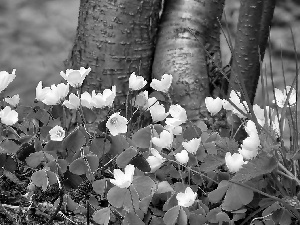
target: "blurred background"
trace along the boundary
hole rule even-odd
[[[64,68],[63,61],[67,58],[70,52],[76,32],[78,18],[79,4],[79,0],[0,0],[0,71],[5,70],[10,73],[15,67],[17,77],[9,86],[7,94],[11,95],[19,93],[23,103],[31,104],[35,96],[35,88],[39,81],[43,80],[43,86],[48,86],[54,83],[58,83],[62,80],[59,74]],[[275,86],[282,89],[284,87],[283,82],[282,61],[287,83],[290,84],[296,73],[295,56],[290,28],[293,30],[299,59],[300,47],[300,0],[281,0],[277,2],[271,36],[273,72],[275,79]],[[227,0],[225,11],[230,32],[230,36],[234,38],[238,18],[239,0]],[[222,38],[222,51],[224,64],[228,63],[230,56],[230,52],[224,38]],[[261,98],[261,89],[259,86],[257,94],[256,102],[262,105]],[[270,73],[268,51],[265,58],[267,72]],[[281,61],[281,49],[283,57]],[[271,90],[271,84],[268,89]]]

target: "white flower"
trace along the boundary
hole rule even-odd
[[[232,156],[230,152],[227,152],[225,156],[225,161],[226,165],[228,168],[230,172],[234,173],[238,171],[245,163],[243,160],[243,156],[241,154],[237,153],[234,153]]]
[[[20,98],[18,94],[15,95],[10,98],[5,98],[5,102],[6,102],[14,107],[15,107],[19,104]]]
[[[42,81],[40,81],[37,86],[36,89],[36,100],[41,101],[43,101],[44,100],[46,95],[50,92],[51,92],[51,88],[49,87],[42,88]]]
[[[179,153],[175,154],[175,158],[178,162],[182,164],[186,164],[187,163],[189,159],[188,152],[185,150],[183,150]]]
[[[14,80],[16,76],[15,73],[16,69],[13,69],[12,73],[10,75],[8,72],[4,71],[0,71],[0,93],[5,89],[6,89],[9,84]]]
[[[184,193],[182,192],[181,192],[176,195],[176,199],[178,200],[178,205],[184,207],[190,207],[195,202],[197,195],[197,193],[194,193],[192,189],[189,187],[187,187]]]
[[[243,157],[245,159],[249,160],[254,158],[258,155],[258,151],[256,150],[250,150],[243,148],[238,150],[239,152]]]
[[[68,85],[61,83],[57,85],[57,86],[53,84],[50,88],[42,88],[42,82],[40,81],[36,89],[36,99],[42,101],[44,104],[49,105],[56,105],[60,103],[60,101],[66,97],[69,91],[69,85],[67,84]]]
[[[250,120],[248,120],[245,127],[245,130],[249,136],[255,135],[258,136],[258,134],[256,126],[254,122]]]
[[[271,128],[274,130],[276,137],[280,137],[280,122],[279,124],[280,120],[280,114],[279,117],[276,115],[274,116],[274,120],[272,121]],[[283,123],[282,129],[284,129],[285,125],[285,120],[284,118]]]
[[[60,73],[60,74],[71,86],[76,88],[81,87],[83,82],[85,78],[89,73],[91,70],[91,68],[85,69],[84,67],[80,67],[80,70],[67,69],[65,74],[62,70]]]
[[[247,114],[249,110],[249,108],[246,101],[241,102],[243,103],[239,103],[235,105],[238,107],[236,108],[234,106],[233,113],[235,114],[240,118],[245,118],[247,117],[243,115],[246,114]],[[245,114],[242,114],[237,108],[238,108]]]
[[[133,178],[135,168],[133,165],[129,164],[124,168],[125,173],[124,173],[119,169],[114,169],[114,179],[110,179],[110,182],[115,185],[119,187],[120,188],[127,188],[131,185]]]
[[[152,106],[156,105],[155,104],[159,103],[157,99],[154,97],[150,97],[152,98],[147,99],[147,103],[145,107],[147,110],[150,110]]]
[[[65,136],[65,132],[64,130],[61,126],[57,125],[56,126],[52,128],[49,132],[50,135],[50,139],[53,141],[61,141],[63,140]]]
[[[169,109],[169,114],[174,118],[167,118],[165,122],[167,123],[165,124],[175,127],[177,127],[182,124],[186,122],[187,121],[187,117],[186,110],[182,107],[180,105],[176,104],[177,105],[171,105]]]
[[[233,103],[236,105],[239,105],[240,103],[240,99],[241,95],[240,93],[233,90],[232,90],[230,94],[230,97],[229,98],[232,102]],[[222,100],[223,104],[223,108],[226,110],[233,110],[235,107],[233,105],[232,106],[230,102],[224,99]]]
[[[161,91],[162,92],[167,93],[172,83],[172,79],[173,79],[172,75],[164,74],[161,79],[160,81],[156,79],[153,79],[151,83],[150,82],[150,87],[151,87],[157,91]]]
[[[81,94],[80,101],[81,105],[88,108],[92,109],[94,106],[94,102],[91,95],[87,92],[85,90],[85,92]]]
[[[0,114],[1,122],[6,125],[10,126],[14,124],[18,121],[18,114],[15,110],[11,110],[11,107],[10,106],[6,106],[3,110],[0,111]]]
[[[173,134],[170,132],[166,130],[163,130],[160,134],[158,139],[158,137],[154,137],[151,139],[153,144],[160,148],[166,148],[170,149],[172,147],[173,139]]]
[[[112,86],[112,89],[105,89],[103,92],[103,94],[100,93],[96,94],[94,90],[92,94],[92,99],[93,105],[97,108],[102,108],[108,106],[106,107],[111,107],[116,96],[116,86]]]
[[[150,150],[152,154],[152,156],[150,156],[146,159],[149,164],[151,169],[150,173],[153,173],[154,172],[162,166],[162,165],[166,160],[166,159],[162,157],[156,149],[152,148]]]
[[[115,136],[121,133],[126,133],[127,131],[127,126],[128,122],[126,118],[122,116],[118,115],[121,114],[118,112],[113,114],[112,114],[108,120],[106,124],[106,126],[110,132],[112,136]]]
[[[182,145],[185,149],[186,150],[190,153],[192,154],[196,154],[197,151],[199,147],[201,142],[201,138],[193,138],[193,139],[187,142],[182,142]]]
[[[264,109],[260,108],[260,105],[259,107],[256,103],[254,106],[253,104],[253,110],[259,124],[263,127],[265,123],[265,120]]]
[[[222,108],[222,98],[221,100],[218,96],[216,99],[214,99],[211,97],[206,97],[205,100],[206,107],[209,112],[213,115],[217,114]]]
[[[154,123],[159,121],[163,121],[168,115],[170,113],[166,113],[165,110],[164,106],[157,102],[152,106],[150,108],[150,112],[152,119]]]
[[[65,100],[63,103],[63,106],[64,104],[67,108],[72,109],[78,109],[80,105],[80,101],[79,97],[72,93],[69,96],[69,100]]]
[[[278,107],[283,108],[286,101],[291,88],[290,86],[286,86],[286,89],[283,90],[283,92],[280,90],[276,88],[275,89],[275,95],[276,103]],[[291,93],[288,100],[288,102],[292,107],[296,102],[296,92],[294,88],[291,91]],[[271,101],[274,103],[275,103],[275,100]]]
[[[174,135],[180,135],[182,132],[182,127],[180,126],[175,126],[167,124],[164,128],[170,132]]]
[[[142,76],[136,76],[134,71],[129,78],[129,89],[134,90],[139,90],[143,88],[147,83]]]
[[[132,99],[132,102],[133,106],[134,106],[138,108],[143,108],[141,109],[146,110],[148,107],[148,91],[143,91],[145,92],[141,92],[136,96]]]

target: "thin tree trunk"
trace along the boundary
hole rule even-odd
[[[259,68],[259,53],[258,48],[260,41],[260,37],[261,21],[263,9],[263,0],[241,0],[241,4],[238,24],[234,50],[234,56],[232,64],[232,68],[230,80],[230,90],[234,89],[241,92],[240,88],[243,81],[251,104],[253,104],[257,86],[257,82],[259,77],[259,72],[257,72],[257,68]]]
[[[222,10],[213,10],[213,5],[219,8],[223,1],[209,0],[166,0],[165,2],[159,30],[153,65],[153,77],[159,80],[164,73],[173,75],[172,89],[170,93],[173,103],[178,103],[186,109],[189,119],[193,121],[199,120],[200,116],[200,107],[204,104],[204,100],[209,94],[209,82],[206,61],[206,55],[204,47],[209,35],[213,42],[218,40],[219,32],[214,32],[217,16],[212,13],[222,13]],[[191,34],[190,30],[195,34]]]
[[[86,78],[81,91],[90,91],[95,90],[98,92],[111,87],[113,85],[117,85],[117,104],[123,103],[128,90],[128,78],[133,71],[138,75],[142,75],[146,80],[150,81],[151,67],[153,59],[155,37],[157,30],[161,0],[100,0],[81,0],[76,38],[69,60],[65,63],[67,68],[79,69],[81,67],[91,67],[92,71]]]

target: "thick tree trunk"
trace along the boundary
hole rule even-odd
[[[128,78],[133,71],[138,75],[142,75],[146,80],[150,81],[151,68],[154,51],[154,44],[161,4],[161,0],[85,0],[81,0],[79,15],[79,20],[75,42],[69,59],[66,63],[67,68],[79,69],[81,66],[86,67],[92,67],[91,73],[87,76],[83,85],[82,91],[89,91],[96,90],[97,93],[116,84],[117,87],[118,104],[124,102],[128,89]]]
[[[165,0],[164,9],[161,20],[153,65],[153,77],[159,80],[164,73],[173,74],[173,80],[172,89],[170,93],[173,103],[178,103],[186,109],[189,119],[196,122],[200,117],[200,110],[201,106],[204,102],[205,97],[209,96],[209,81],[207,69],[206,54],[204,47],[208,39],[212,40],[212,45],[219,41],[219,32],[214,30],[217,28],[216,21],[216,17],[220,18],[223,8],[223,1],[209,0]],[[221,10],[214,10],[215,7]]]
[[[230,90],[234,89],[241,92],[242,81],[244,84],[251,104],[253,104],[254,99],[256,91],[259,74],[259,70],[257,73],[257,68],[259,68],[259,52],[258,48],[260,41],[260,37],[261,21],[263,9],[263,0],[241,0],[241,4],[238,24],[234,50],[234,56],[232,66],[230,81]]]

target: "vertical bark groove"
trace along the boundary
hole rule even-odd
[[[216,15],[207,16],[207,6],[213,5],[217,5],[217,1],[205,0],[165,0],[159,31],[152,70],[152,76],[159,80],[164,73],[173,74],[172,90],[169,92],[174,103],[178,103],[186,109],[189,119],[196,122],[200,117],[200,110],[201,106],[204,102],[205,97],[209,95],[209,83],[206,62],[206,54],[204,48],[207,38],[208,33],[215,37],[215,33],[208,31],[212,24],[212,20],[216,20]],[[193,31],[197,39],[189,31],[189,29]],[[211,13],[216,12],[212,10]]]
[[[142,75],[146,80],[150,81],[151,68],[154,51],[154,42],[158,24],[159,14],[159,10],[161,6],[161,0],[146,0],[142,1],[138,0],[81,0],[76,38],[69,60],[65,63],[67,68],[79,69],[79,67],[91,67],[92,71],[86,78],[81,91],[87,91],[91,92],[92,90],[101,91],[114,85],[117,85],[117,102],[124,102],[126,94],[128,90],[128,79],[131,73],[135,71],[137,75]]]
[[[261,21],[263,9],[263,0],[252,0],[254,1],[241,0],[241,4],[238,24],[234,50],[234,55],[230,80],[230,90],[234,89],[240,91],[240,86],[237,84],[242,81],[244,82],[251,104],[253,104],[254,99],[256,91],[259,74],[256,69],[259,68],[259,57],[258,48],[260,41],[260,35]]]

